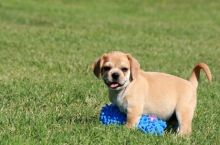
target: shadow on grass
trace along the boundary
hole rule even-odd
[[[167,121],[167,128],[164,130],[167,132],[173,133],[171,134],[177,133],[178,129],[178,122],[176,116],[176,114],[174,113],[171,118]]]

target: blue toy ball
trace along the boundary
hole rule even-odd
[[[163,135],[164,133],[164,131],[167,126],[166,122],[160,119],[155,116],[151,115],[142,115],[137,126],[138,129],[145,133],[157,135]],[[99,119],[101,123],[105,125],[116,124],[122,125],[126,123],[127,117],[125,113],[120,112],[119,108],[115,105],[111,104],[107,104],[103,107],[102,108],[100,113],[100,117]]]

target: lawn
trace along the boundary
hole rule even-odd
[[[0,144],[16,145],[21,144],[75,144],[114,145],[125,144],[134,145],[147,144],[176,145],[180,144],[193,145],[216,145],[220,143],[220,57],[220,0],[185,0],[181,1],[175,0],[50,0],[1,0],[0,5]],[[193,122],[193,132],[191,136],[186,138],[179,138],[175,134],[167,132],[164,136],[159,137],[144,134],[137,130],[129,130],[123,126],[110,126],[106,127],[100,124],[98,119],[100,108],[105,104],[109,102],[107,96],[107,89],[101,81],[95,78],[91,70],[91,65],[101,53],[118,50],[130,53],[139,60],[142,68],[147,71],[156,71],[165,72],[185,78],[189,77],[194,65],[199,62],[204,62],[209,65],[214,77],[213,81],[210,85],[203,74],[199,84],[197,108]]]

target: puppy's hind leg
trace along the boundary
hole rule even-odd
[[[176,108],[176,116],[178,121],[179,127],[178,135],[182,136],[189,135],[192,131],[192,121],[195,108],[196,104],[196,100],[193,100],[197,98],[195,98],[189,103],[190,102],[185,102],[185,103],[178,106],[178,108]],[[189,104],[186,104],[187,103]]]
[[[177,113],[178,125],[179,123],[178,135],[182,136],[190,134],[192,129],[192,115],[190,114],[189,113],[186,109],[185,111],[181,110],[183,111],[178,111]]]

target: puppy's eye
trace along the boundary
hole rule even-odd
[[[104,71],[108,71],[112,68],[108,66],[104,66],[103,69]]]
[[[127,72],[128,70],[128,68],[124,67],[120,69],[124,72]]]

